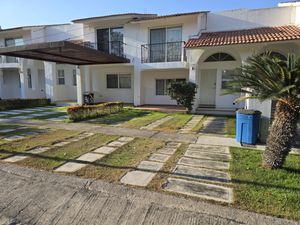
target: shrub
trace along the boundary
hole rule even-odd
[[[50,99],[1,99],[0,102],[0,110],[15,109],[27,108],[32,107],[38,107],[43,106],[50,105]]]
[[[94,105],[93,105],[73,106],[68,108],[67,112],[70,120],[74,121],[78,121],[86,119],[96,118],[100,116],[106,115],[119,112],[123,109],[123,102],[107,102],[109,103],[105,103]]]
[[[172,82],[168,88],[168,92],[170,96],[173,100],[176,100],[178,105],[182,105],[183,106],[190,112],[192,111],[193,102],[195,97],[197,85],[195,83],[189,82]]]

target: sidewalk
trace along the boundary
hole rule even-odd
[[[40,225],[53,224],[61,225],[74,224],[92,224],[115,225],[119,224],[138,225],[142,224],[173,225],[194,225],[198,224],[213,225],[220,225],[227,224],[236,225],[240,224],[267,225],[271,224],[274,225],[295,225],[300,223],[239,210],[229,207],[167,195],[150,191],[97,181],[59,175],[22,168],[12,165],[0,164],[0,180],[1,184],[0,191],[0,224],[36,224]]]

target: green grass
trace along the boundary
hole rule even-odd
[[[34,120],[44,120],[52,118],[55,118],[66,115],[66,113],[62,112],[58,112],[55,114],[47,115],[36,117],[31,118]]]
[[[236,135],[236,118],[234,117],[229,117],[227,118],[226,133],[228,137],[235,137]]]
[[[178,130],[184,126],[192,117],[192,115],[184,114],[168,114],[173,117],[173,118],[158,126],[158,127],[154,129],[157,130],[165,132],[174,132]]]
[[[121,147],[111,154],[97,161],[98,165],[91,165],[84,168],[74,173],[78,176],[86,178],[90,178],[103,179],[110,182],[118,182],[124,174],[134,168],[143,160],[147,159],[150,155],[152,153],[163,146],[164,142],[157,140],[140,138],[136,138],[136,139]]]
[[[289,155],[284,165],[284,169],[272,170],[267,170],[262,168],[261,165],[262,152],[255,150],[251,150],[236,148],[231,148],[232,158],[230,171],[234,184],[235,206],[243,209],[290,219],[300,220],[300,156],[294,155]]]
[[[204,115],[203,117],[198,124],[194,127],[193,126],[192,132],[197,133],[203,128],[203,123],[206,117]]]
[[[74,142],[69,144],[62,147],[57,147],[46,152],[24,160],[19,163],[19,165],[50,171],[54,169],[65,162],[76,158],[86,153],[91,151],[96,148],[100,147],[113,140],[117,138],[117,136],[113,136],[98,134],[92,136],[79,141],[80,142]]]
[[[166,116],[167,115],[166,113],[156,112],[152,111],[154,112],[149,112],[149,113],[143,116],[137,118],[133,120],[131,120],[123,124],[122,123],[122,127],[131,128],[139,128],[143,126],[145,126],[149,124]]]
[[[55,130],[51,131],[48,131],[35,136],[30,136],[27,138],[10,142],[7,142],[1,145],[0,146],[0,158],[2,158],[7,157],[11,155],[15,152],[23,152],[38,146],[49,146],[58,141],[63,140],[66,138],[77,135],[79,132],[75,131],[61,130]],[[21,131],[24,132],[24,130]]]
[[[143,116],[151,115],[152,112],[149,111],[139,110],[129,108],[125,108],[122,112],[117,113],[104,116],[99,118],[96,121],[90,122],[94,124],[107,125],[112,125],[120,123],[129,121],[134,118],[145,117]]]

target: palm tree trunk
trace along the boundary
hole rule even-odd
[[[295,142],[295,138],[297,133],[297,122],[299,114],[296,110],[292,107],[280,101],[279,100],[276,104],[275,114],[275,118],[272,124],[269,135],[267,141],[267,146],[264,153],[263,157],[263,161],[262,165],[266,168],[273,169],[282,168],[286,158],[292,147]]]

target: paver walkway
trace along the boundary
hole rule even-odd
[[[227,118],[225,117],[214,117],[210,116],[205,119],[203,123],[203,127],[200,131],[200,133],[211,134],[218,134],[223,135],[225,134],[225,130],[227,121]]]
[[[24,168],[9,164],[0,164],[0,225],[24,224],[47,225],[80,225],[84,224],[123,225],[194,225],[259,225],[263,224],[268,225],[299,225],[299,223],[287,220],[258,214],[237,209],[195,200],[172,196],[161,193],[119,185],[91,179],[83,179],[71,176],[64,176],[56,174]]]
[[[148,160],[143,161],[137,166],[137,170],[134,170],[129,172],[123,176],[120,182],[126,184],[137,186],[147,186],[155,176],[157,171],[161,170],[163,168],[164,164],[176,151],[180,146],[182,144],[174,142],[170,142],[165,145],[167,146],[160,149],[155,153],[151,154]]]
[[[56,143],[49,147],[47,147],[39,146],[32,149],[23,153],[23,155],[20,151],[20,154],[14,155],[4,159],[2,159],[2,161],[11,163],[15,163],[23,160],[30,157],[30,154],[40,154],[55,148],[56,147],[61,147],[71,143],[79,141],[83,139],[91,136],[95,134],[93,133],[82,133],[75,137],[71,137],[62,141],[60,141]]]
[[[194,144],[190,144],[183,157],[180,158],[170,177],[164,189],[168,191],[211,200],[230,203],[233,201],[233,190],[226,185],[231,179],[227,170],[229,169],[230,152],[228,147],[223,147],[207,146]],[[208,184],[210,183],[216,183],[214,184]]]
[[[204,117],[203,115],[195,115],[195,117],[194,115],[190,121],[188,121],[188,122],[184,127],[180,129],[179,133],[197,133],[192,131],[193,129]]]
[[[151,123],[147,125],[140,128],[141,129],[149,130],[153,130],[162,124],[172,119],[174,117],[170,116],[165,116],[167,117],[162,118]]]
[[[118,148],[134,140],[134,138],[130,137],[121,137],[115,141],[113,141],[104,146],[95,149],[91,152],[86,153],[75,159],[76,160],[81,162],[68,162],[62,165],[55,169],[56,172],[70,173],[75,172],[83,168],[88,165],[90,165],[88,163],[97,161],[98,160],[113,152]]]

